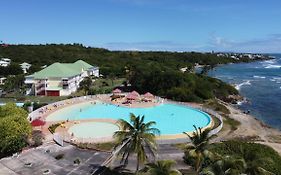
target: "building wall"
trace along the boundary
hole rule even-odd
[[[62,79],[60,78],[48,78],[47,85],[47,87],[62,87]]]

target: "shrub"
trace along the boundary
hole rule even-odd
[[[35,110],[47,105],[48,105],[48,103],[44,103],[34,102],[33,105],[33,110]]]
[[[79,165],[81,161],[79,160],[81,159],[77,158],[72,162],[75,164]]]
[[[64,154],[59,154],[54,157],[56,158],[54,159],[59,160],[64,158]]]
[[[18,107],[14,104],[9,103],[4,106],[0,107],[0,158],[6,156],[7,156],[19,151],[24,147],[28,145],[28,137],[30,136],[31,132],[31,126],[27,119],[27,112],[23,109]]]
[[[221,155],[227,155],[231,156],[244,158],[247,164],[252,164],[250,163],[255,162],[256,166],[261,167],[275,174],[280,175],[281,173],[281,158],[280,156],[275,150],[268,146],[260,144],[254,143],[250,143],[238,141],[226,141],[228,142],[218,143],[213,144],[210,146],[210,150]]]
[[[43,135],[41,130],[33,130],[32,133],[32,142],[33,140],[32,146],[36,147],[42,145],[43,141]]]
[[[52,124],[52,125],[48,127],[48,129],[52,134],[55,133],[56,128],[60,126],[62,124],[60,123],[55,123],[57,124]]]

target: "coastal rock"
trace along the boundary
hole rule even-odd
[[[237,104],[242,101],[243,101],[247,100],[243,97],[239,95],[229,95],[229,96],[223,99],[223,101],[224,101],[231,104]]]

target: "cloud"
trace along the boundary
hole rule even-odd
[[[236,41],[225,38],[219,36],[211,35],[209,42],[210,46],[209,48],[212,50],[225,51],[245,52],[249,52],[270,53],[280,53],[281,51],[281,34],[272,34],[262,38],[251,39],[242,41]]]
[[[215,51],[236,52],[243,52],[266,53],[281,53],[281,34],[272,34],[262,38],[250,39],[241,41],[233,40],[224,37],[218,36],[213,33],[205,43],[200,44],[184,43],[177,42],[171,41],[157,41],[135,42],[110,42],[99,46],[102,47],[107,48],[111,50],[124,50],[147,51],[190,51],[209,52],[213,50]]]
[[[201,51],[202,46],[199,45],[189,44],[178,43],[170,41],[157,41],[153,42],[114,42],[108,43],[102,46],[112,50],[132,50],[151,51],[195,51]]]

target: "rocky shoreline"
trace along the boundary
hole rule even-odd
[[[245,113],[236,107],[232,104],[219,101],[230,111],[230,114],[228,114],[228,117],[237,121],[241,123],[240,124],[235,131],[231,130],[227,124],[224,124],[224,126],[223,130],[218,133],[217,137],[213,139],[213,142],[217,142],[219,141],[237,139],[239,140],[250,141],[270,146],[274,149],[280,154],[281,154],[281,131],[277,129],[271,127],[267,125],[253,116]]]

